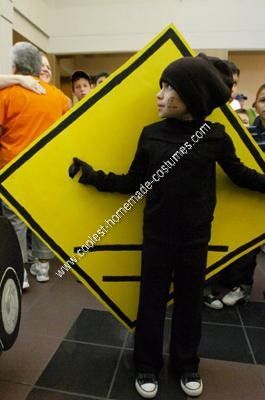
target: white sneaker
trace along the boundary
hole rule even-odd
[[[38,262],[32,264],[30,268],[30,273],[35,276],[36,276],[36,280],[39,282],[44,282],[49,281],[49,262],[42,262],[38,261]]]
[[[193,397],[197,397],[201,395],[203,391],[203,383],[198,373],[186,373],[181,376],[180,384],[183,391],[189,396]]]
[[[238,301],[243,299],[247,297],[247,293],[240,287],[235,287],[222,298],[222,301],[225,305],[230,306],[234,306]]]
[[[147,398],[149,399],[153,398],[157,395],[158,389],[158,382],[155,374],[151,373],[138,373],[135,382],[135,386],[136,390],[143,398]]]
[[[30,285],[29,284],[27,273],[26,269],[24,267],[24,274],[23,283],[23,287],[22,285],[23,290],[28,289]]]
[[[34,263],[30,266],[30,271],[31,275],[36,276],[39,270],[39,263],[38,261]]]

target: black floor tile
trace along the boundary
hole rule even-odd
[[[220,310],[218,310],[212,309],[206,306],[204,306],[202,312],[202,318],[204,322],[211,322],[223,324],[241,325],[241,323],[235,307],[228,307],[224,306],[224,308]],[[169,306],[166,314],[167,318],[171,318],[172,310],[173,306]]]
[[[265,329],[247,328],[246,327],[247,334],[250,341],[250,343],[254,353],[256,361],[259,364],[265,364]]]
[[[219,325],[203,324],[202,337],[199,353],[201,357],[213,359],[232,361],[246,363],[254,363],[246,340],[244,334],[243,329],[239,327],[225,326]]]
[[[127,330],[108,312],[101,311],[89,309],[83,309],[76,321],[65,338],[69,339],[88,342],[93,343],[117,346],[121,347],[127,334]]]
[[[134,347],[134,332],[131,333],[131,331],[128,335],[125,346],[126,347],[130,349],[133,349]]]
[[[96,397],[105,398],[108,394],[120,353],[120,348],[103,347],[105,345],[122,346],[128,332],[108,312],[93,310],[83,310],[67,335],[67,339],[95,343],[95,345],[64,341],[62,343],[37,382],[35,387],[28,396],[26,400],[78,400]],[[201,357],[207,358],[246,363],[254,363],[242,327],[223,325],[228,324],[236,325],[240,322],[235,308],[226,308],[221,311],[205,309],[203,315],[204,322],[202,339],[199,353]],[[139,400],[139,396],[134,389],[134,368],[132,360],[132,350],[126,349],[123,354],[111,392],[110,398],[114,400]],[[165,366],[161,374],[157,400],[185,400],[186,396],[182,391],[177,380],[168,370],[168,356],[164,354]],[[265,329],[247,328],[247,333],[257,362],[265,365]],[[252,325],[262,324],[263,320],[260,316],[263,310],[260,304],[249,303],[249,305],[240,307],[240,313],[245,324]],[[171,320],[166,317],[164,336],[164,353],[168,353]],[[129,334],[125,347],[133,348],[133,334]],[[49,387],[55,391],[44,390]],[[56,390],[67,392],[65,393],[56,392]]]
[[[132,352],[129,350],[123,352],[124,353],[120,363],[117,375],[110,397],[116,400],[139,400],[140,397],[134,388],[134,370],[132,360]],[[158,394],[156,397],[157,400],[186,400],[186,395],[182,391],[179,385],[178,380],[169,373],[166,365],[161,374],[159,381],[159,389]],[[168,362],[166,359],[166,364]]]
[[[261,327],[265,328],[265,303],[259,302],[250,302],[243,305],[239,306],[239,311],[241,315],[244,325],[250,326]]]
[[[120,349],[69,342],[64,341],[60,346],[35,385],[38,386],[82,394],[105,397],[107,395],[120,352]]]
[[[90,398],[88,397],[81,397],[77,395],[71,395],[63,393],[48,391],[50,390],[38,389],[33,389],[29,394],[26,399],[27,400],[83,400],[88,399]],[[93,398],[91,397],[90,397],[91,400]]]
[[[224,307],[223,309],[219,310],[212,309],[204,305],[203,309],[202,318],[204,322],[210,322],[224,324],[229,324],[238,325],[240,326],[241,324],[237,311],[235,307]]]

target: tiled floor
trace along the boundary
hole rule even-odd
[[[73,400],[90,399],[135,400],[140,399],[133,387],[132,349],[133,343],[133,335],[128,333],[102,306],[69,272],[63,279],[53,277],[49,283],[38,284],[31,278],[31,288],[23,297],[23,313],[19,337],[14,347],[0,356],[0,400]],[[264,301],[265,279],[265,255],[260,255],[252,295],[252,302],[235,308],[225,308],[219,312],[205,308],[203,320],[203,334],[200,349],[200,354],[202,358],[200,370],[204,379],[205,389],[200,400],[265,400],[265,305]],[[168,312],[165,328],[165,367],[161,375],[158,400],[185,400],[186,398],[167,366],[170,319]]]

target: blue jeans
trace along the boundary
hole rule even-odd
[[[10,221],[13,226],[18,238],[21,250],[24,264],[28,262],[27,236],[27,227],[23,221],[19,219],[13,211],[4,203],[2,203],[2,209],[3,215]],[[32,231],[32,255],[39,259],[43,259],[48,260],[54,258],[53,254],[40,240]]]

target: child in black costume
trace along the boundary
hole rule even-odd
[[[244,166],[236,155],[232,141],[221,124],[206,122],[210,130],[201,141],[194,143],[192,137],[205,123],[205,117],[211,113],[213,109],[226,103],[229,99],[232,85],[232,76],[228,67],[220,60],[201,55],[194,58],[186,57],[173,62],[163,72],[160,81],[161,89],[157,96],[158,109],[161,121],[145,127],[140,137],[136,154],[127,174],[121,175],[96,171],[84,161],[75,158],[68,172],[72,179],[81,168],[80,183],[95,186],[99,191],[129,193],[134,193],[139,189],[140,185],[148,180],[153,182],[153,188],[147,193],[144,214],[140,296],[135,337],[134,359],[136,368],[135,388],[143,398],[153,398],[157,394],[159,373],[162,367],[163,330],[166,307],[172,275],[174,283],[174,304],[171,329],[170,360],[184,392],[191,396],[199,396],[203,389],[203,384],[198,372],[199,359],[197,352],[201,335],[201,311],[208,245],[216,200],[215,166],[217,161],[233,182],[240,186],[265,193],[265,176]],[[163,165],[166,160],[176,164],[167,171],[159,182],[154,183],[155,172]],[[172,156],[180,147],[188,149],[182,158],[178,160]]]

